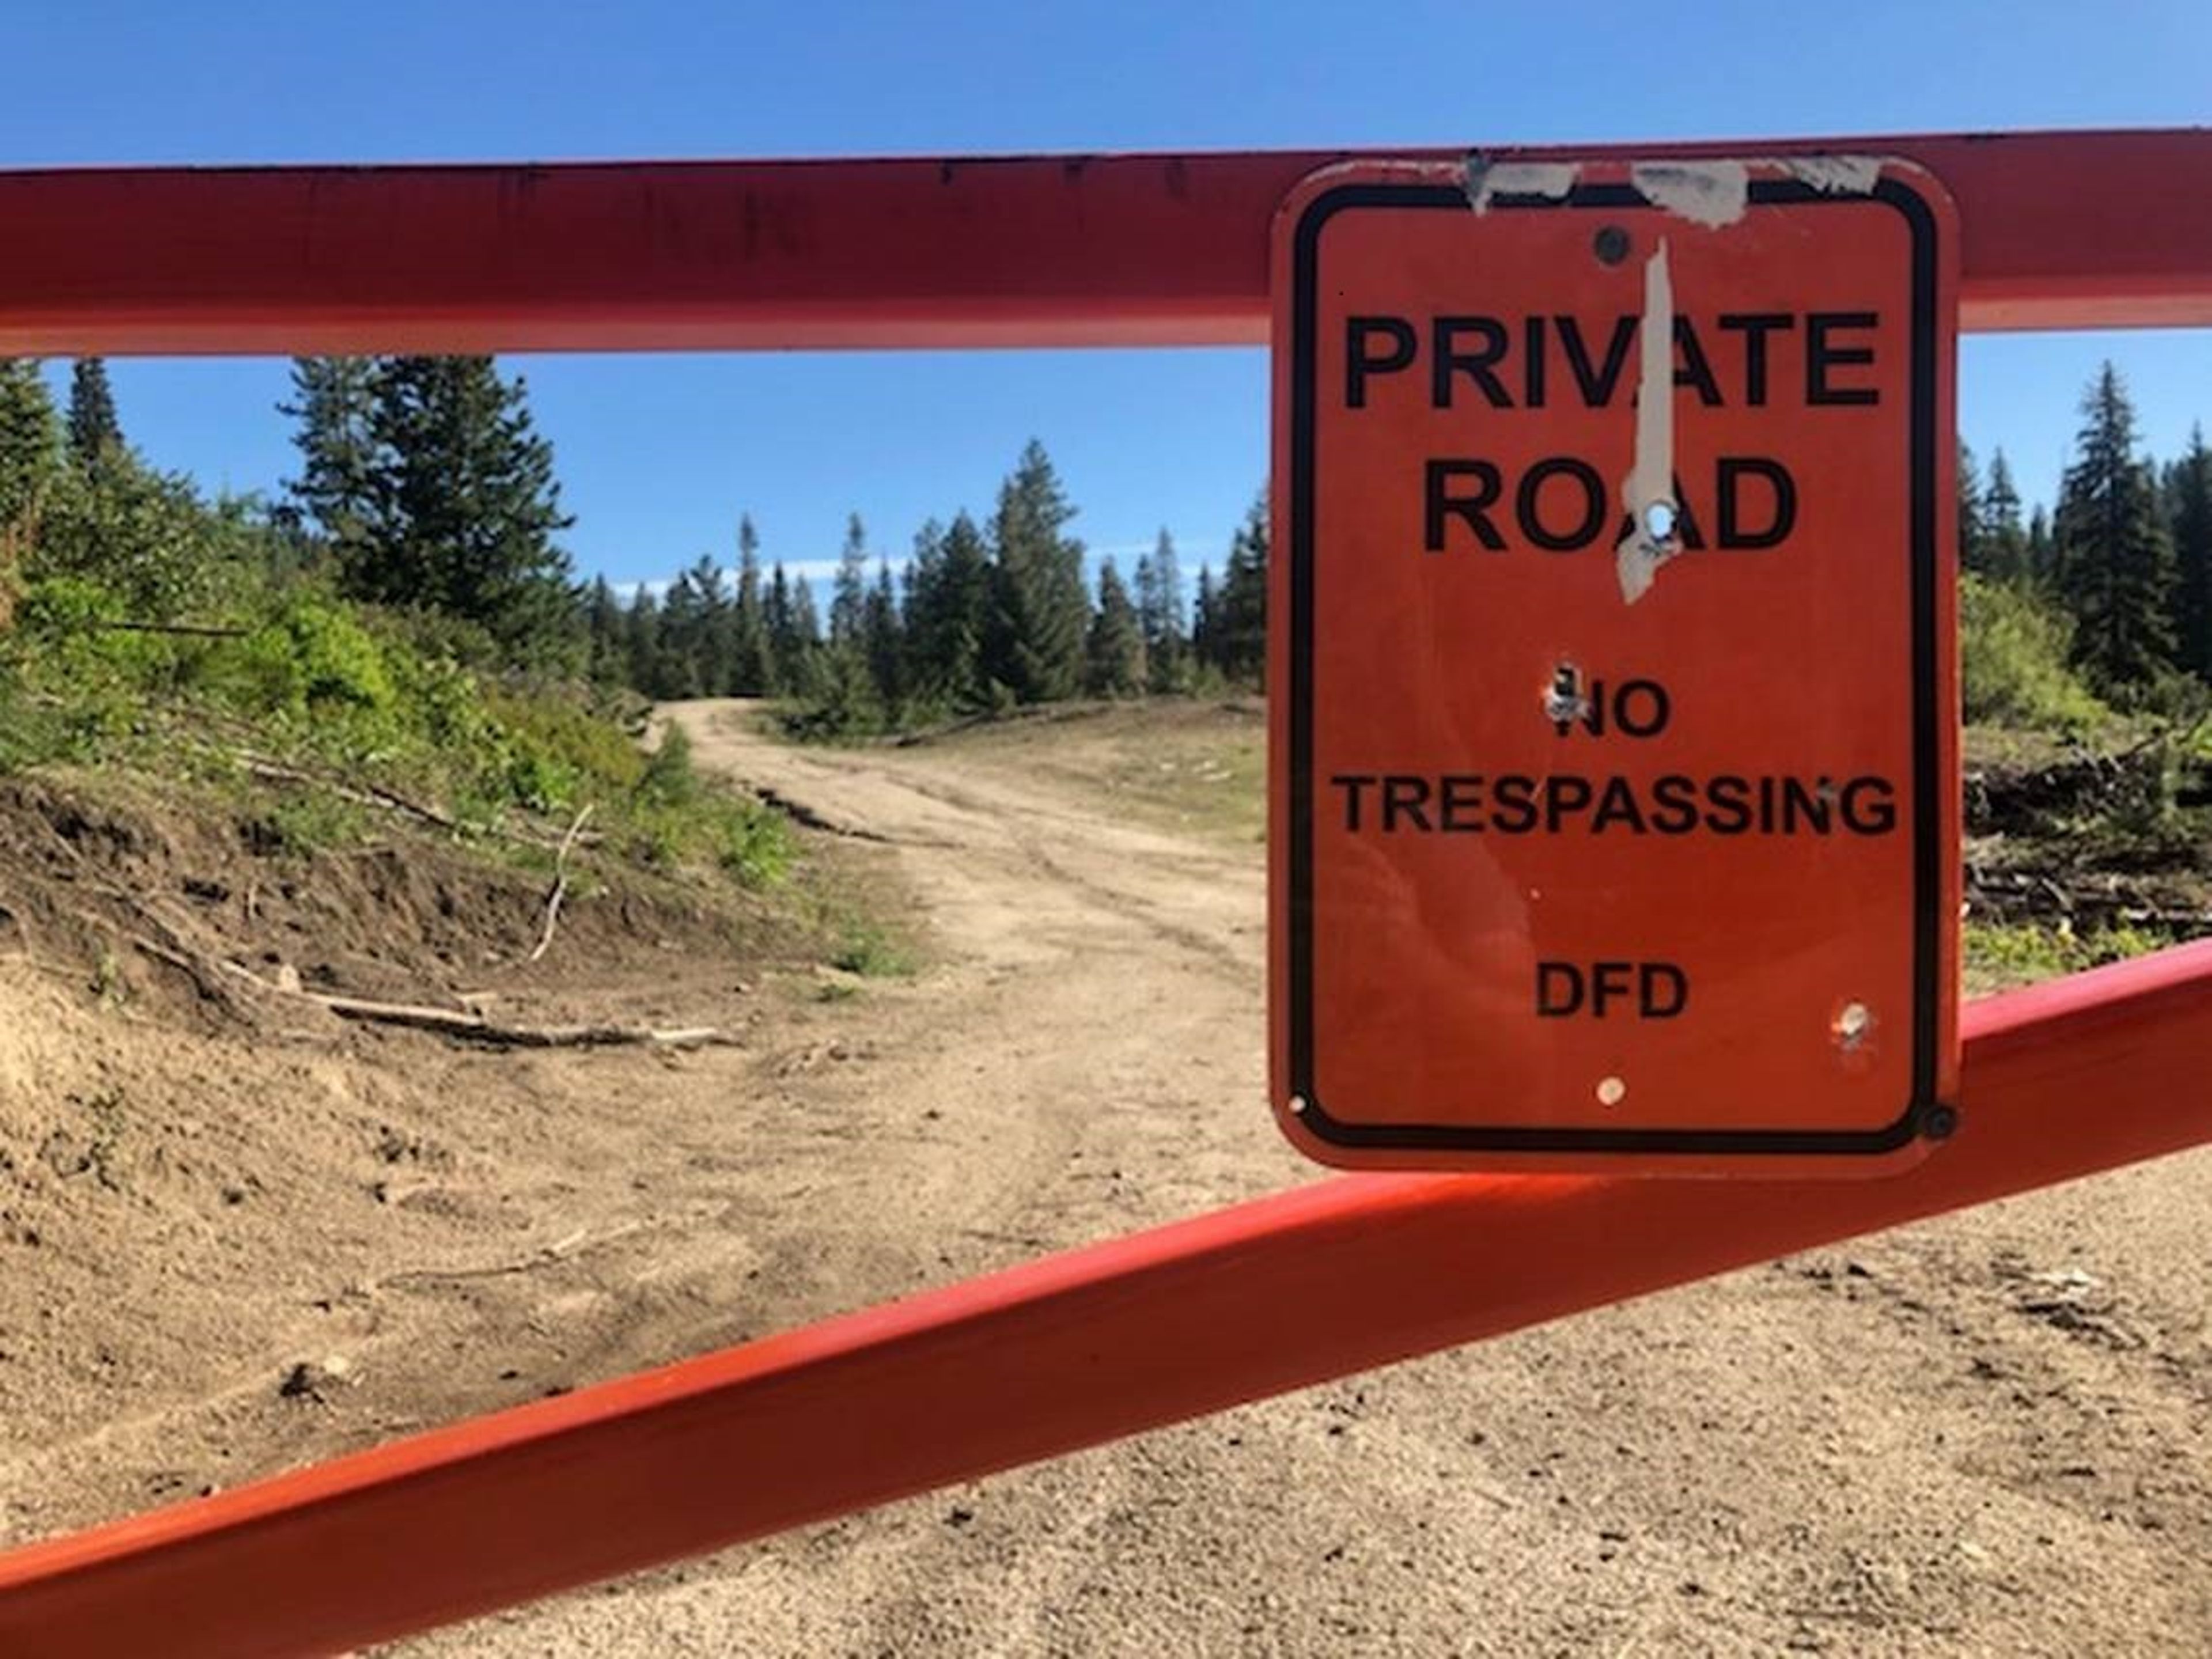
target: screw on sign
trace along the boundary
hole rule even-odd
[[[1958,728],[1953,521],[1956,222],[1940,186],[1910,165],[1865,157],[1733,162],[1488,164],[1354,163],[1312,175],[1284,204],[1274,230],[1275,586],[1271,986],[1273,1093],[1286,1132],[1324,1162],[1366,1166],[1597,1168],[1670,1173],[1875,1173],[1903,1167],[1953,1130],[1957,1099]]]

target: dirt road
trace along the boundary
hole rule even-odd
[[[1155,711],[988,732],[910,750],[795,751],[763,741],[726,706],[682,708],[700,757],[849,831],[863,878],[910,886],[932,932],[925,969],[910,978],[792,973],[756,982],[678,943],[617,988],[551,981],[565,1011],[733,1026],[745,1046],[690,1054],[465,1053],[418,1034],[307,1033],[261,1048],[100,1009],[26,965],[0,967],[0,1150],[16,1153],[0,1231],[0,1534],[25,1538],[1314,1177],[1279,1142],[1262,1103],[1261,858],[1250,805],[1258,731],[1250,710]],[[394,1646],[404,1656],[1672,1654],[2212,1652],[2212,1156],[2198,1155],[1719,1281],[1237,1412]],[[592,954],[566,933],[553,961],[588,975]]]
[[[2206,1326],[2212,1159],[2201,1155],[1805,1259],[1149,1437],[412,1644],[410,1654],[1161,1654],[2212,1651],[2212,1357]],[[938,927],[941,966],[852,1015],[850,1063],[806,1090],[820,1146],[789,1171],[796,1201],[773,1224],[812,1240],[821,1276],[805,1299],[841,1304],[1069,1245],[1310,1176],[1279,1145],[1261,1107],[1261,871],[1256,847],[1167,831],[1098,787],[1080,736],[983,738],[912,750],[801,753],[763,744],[714,707],[684,709],[702,758],[891,845]]]

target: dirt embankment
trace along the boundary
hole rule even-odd
[[[634,1029],[712,1024],[741,1039],[762,1022],[763,987],[817,954],[805,919],[662,880],[570,874],[550,944],[537,960],[555,874],[401,830],[340,851],[289,851],[252,811],[222,811],[106,777],[0,782],[0,1538],[18,1539],[132,1510],[597,1375],[587,1340],[483,1311],[523,1307],[503,1281],[536,1275],[561,1283],[670,1218],[650,1203],[651,1159],[627,1170],[628,1128],[567,1110],[572,1093],[665,1103],[738,1060],[738,1054],[524,1053],[335,1019],[318,997],[403,1002],[535,1030],[584,1022]],[[627,1304],[606,1320],[647,1325],[651,1310]]]
[[[201,1032],[13,963],[0,1069],[0,1142],[50,1210],[38,1244],[0,1241],[0,1488],[18,1537],[1146,1224],[1312,1176],[1281,1145],[1261,1103],[1261,865],[1252,814],[1257,726],[1234,712],[1131,712],[896,750],[795,751],[763,742],[726,706],[683,709],[701,757],[806,807],[869,882],[909,884],[933,933],[932,965],[911,980],[744,973],[703,950],[667,951],[659,982],[611,991],[629,1012],[710,1004],[746,1046],[690,1054],[471,1053],[422,1035],[303,1028],[303,1042]],[[1671,1653],[2201,1653],[2212,1621],[2212,1368],[2204,1295],[2212,1160],[2200,1154],[1755,1272],[1319,1389],[399,1645],[407,1655]]]

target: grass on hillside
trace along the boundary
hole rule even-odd
[[[276,849],[304,852],[351,845],[396,815],[492,854],[541,863],[583,818],[594,848],[641,867],[762,890],[778,883],[791,865],[793,842],[783,817],[760,803],[702,782],[680,731],[647,755],[636,740],[643,705],[577,685],[501,678],[464,665],[427,624],[343,603],[303,586],[270,593],[234,626],[195,634],[130,628],[100,587],[57,579],[33,585],[19,605],[15,627],[0,638],[0,774],[57,768],[111,769],[169,780],[251,811]]]

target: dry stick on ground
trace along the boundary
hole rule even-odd
[[[239,757],[249,776],[265,781],[322,787],[356,805],[386,807],[447,831],[457,831],[460,825],[448,815],[416,802],[383,787],[373,784],[356,789],[334,779],[293,768],[248,753]]]
[[[559,1264],[588,1249],[595,1250],[664,1223],[639,1220],[618,1225],[596,1236],[581,1228],[522,1257],[469,1267],[404,1269],[370,1282],[363,1287],[371,1296],[394,1286],[441,1283],[507,1276]]]
[[[387,807],[449,831],[458,827],[450,817],[381,789],[356,790],[336,781],[248,754],[239,757],[248,775],[263,781],[322,787],[355,805]]]
[[[542,934],[538,943],[526,959],[532,963],[544,957],[553,939],[560,910],[568,890],[567,861],[575,842],[594,809],[589,802],[581,808],[561,842],[556,859],[555,880],[545,903]]]
[[[713,1027],[663,1029],[603,1025],[524,1026],[493,1023],[477,1014],[429,1006],[381,1002],[306,991],[291,991],[261,979],[237,963],[225,962],[221,965],[227,971],[266,994],[308,1000],[342,1019],[416,1029],[498,1048],[542,1048],[641,1046],[674,1048],[739,1045],[738,1037]]]
[[[357,788],[329,776],[288,766],[250,752],[241,752],[236,757],[248,775],[265,781],[321,787],[353,804],[393,811],[449,833],[461,834],[465,827],[447,813],[412,799],[382,785],[368,781]],[[484,825],[471,831],[526,845],[551,848],[556,844],[550,837],[520,830]],[[579,836],[583,844],[592,844],[598,836]]]

